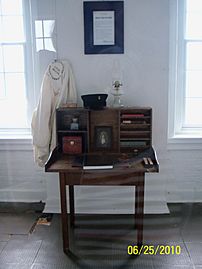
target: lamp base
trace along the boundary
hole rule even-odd
[[[115,95],[114,96],[114,100],[112,106],[115,107],[123,107],[124,106],[121,100],[121,94],[117,94]]]

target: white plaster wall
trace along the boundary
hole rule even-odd
[[[200,150],[167,151],[168,91],[169,67],[169,0],[124,0],[125,18],[125,53],[120,55],[84,55],[83,6],[83,0],[46,0],[42,1],[32,0],[33,5],[38,4],[35,18],[56,19],[57,25],[56,41],[57,53],[57,57],[63,59],[69,59],[73,68],[79,95],[89,92],[97,92],[106,91],[109,87],[111,82],[113,61],[118,59],[123,70],[124,96],[125,105],[151,106],[153,110],[153,144],[157,151],[160,164],[160,174],[146,175],[146,206],[150,205],[150,212],[165,211],[162,201],[202,201],[201,159],[202,155]],[[31,150],[26,152],[19,151],[10,153],[5,151],[0,151],[0,161],[2,160],[0,168],[0,201],[21,200],[47,200],[46,211],[58,211],[59,205],[58,182],[58,174],[45,174],[41,168],[36,168],[33,163]],[[76,187],[76,200],[77,212],[132,212],[134,205],[133,201],[134,195],[132,188],[114,188]],[[47,52],[41,52],[36,55],[37,59],[34,65],[39,65],[39,80],[37,85],[39,89],[40,80],[47,64],[54,58],[56,54]],[[25,156],[26,168],[23,162]],[[11,168],[11,162],[16,164]]]
[[[46,186],[45,175],[41,171],[33,162],[33,156],[31,150],[20,150],[16,151],[10,150],[1,150],[0,153],[0,202],[31,202],[42,201],[46,200]]]

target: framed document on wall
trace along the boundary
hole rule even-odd
[[[124,53],[124,5],[123,1],[83,1],[84,19],[84,50],[85,54],[120,54]]]

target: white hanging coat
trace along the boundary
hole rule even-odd
[[[77,103],[77,95],[73,73],[70,64],[66,61],[60,61],[63,65],[63,71],[59,79],[55,79],[50,73],[50,69],[54,63],[50,64],[47,69],[44,75],[41,87],[41,92],[38,105],[33,114],[31,126],[32,128],[33,143],[34,153],[34,160],[39,166],[43,167],[48,159],[50,153],[56,146],[56,130],[55,113],[57,108],[69,101],[72,103]]]

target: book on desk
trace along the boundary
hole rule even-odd
[[[75,157],[74,163],[73,166],[81,167],[85,170],[91,170],[108,169],[112,169],[114,166],[114,161],[112,157],[110,156],[104,155],[100,155],[94,154],[92,155],[87,155],[79,156]]]
[[[91,169],[89,170],[104,169],[112,169],[113,167],[113,162],[114,164],[113,158],[109,157],[111,156],[103,155],[85,155],[83,162],[83,169],[86,170]]]

